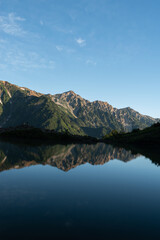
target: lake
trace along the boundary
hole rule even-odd
[[[139,154],[135,154],[122,148],[116,148],[110,145],[100,143],[93,145],[82,144],[68,145],[60,145],[50,146],[46,145],[36,146],[29,146],[22,144],[17,145],[5,142],[0,142],[0,240],[11,239],[95,239],[158,239],[160,232],[160,168],[158,162],[158,156],[156,155],[157,163],[153,155],[153,159],[149,159]]]

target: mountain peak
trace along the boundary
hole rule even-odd
[[[70,90],[65,92],[66,93],[68,93],[76,95],[76,93],[74,91]]]
[[[0,83],[6,85],[7,84],[12,85],[12,84],[6,81],[2,80],[0,80]]]
[[[77,96],[79,95],[74,92],[75,91],[70,90],[68,91],[67,91],[63,93],[62,94],[62,95],[71,96]]]
[[[57,97],[60,98],[66,99],[67,97],[68,101],[70,99],[76,99],[74,98],[79,99],[84,99],[79,95],[74,92],[75,91],[70,90],[65,92],[64,92],[60,94],[58,94],[52,95],[57,98]]]

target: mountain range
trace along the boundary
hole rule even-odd
[[[60,132],[68,132],[72,134],[87,135],[100,138],[113,130],[126,132],[131,131],[136,128],[142,129],[150,126],[160,120],[160,119],[156,119],[149,116],[143,115],[129,107],[118,109],[113,107],[109,104],[107,102],[97,101],[90,102],[72,91],[65,92],[61,94],[57,94],[53,95],[49,94],[42,94],[24,87],[20,87],[5,81],[0,81],[0,127],[3,128],[17,126],[26,123],[35,127],[50,129],[53,129]]]

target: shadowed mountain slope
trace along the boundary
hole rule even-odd
[[[26,123],[35,127],[50,129],[62,132],[63,131],[67,131],[73,134],[79,134],[83,135],[86,134],[95,137],[101,137],[106,134],[115,129],[119,131],[130,131],[135,128],[139,128],[142,129],[149,126],[158,121],[158,119],[143,115],[130,108],[117,109],[113,107],[106,102],[98,101],[91,102],[84,99],[72,91],[54,95],[38,93],[26,88],[17,86],[4,81],[0,81],[0,127],[7,127],[20,125]]]
[[[142,130],[136,129],[129,133],[117,134],[113,134],[111,137],[110,134],[104,137],[103,140],[107,142],[123,144],[143,145],[159,145],[160,143],[160,123],[155,123],[157,124],[154,124],[150,127],[146,128]]]

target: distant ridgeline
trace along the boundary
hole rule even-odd
[[[79,135],[87,135],[100,138],[114,130],[126,132],[131,131],[136,128],[142,129],[151,125],[159,121],[159,119],[155,119],[141,114],[128,107],[127,108],[119,109],[114,108],[106,102],[98,101],[91,102],[84,99],[72,91],[54,95],[38,93],[29,89],[17,86],[4,81],[0,81],[0,128],[9,127],[13,127],[27,123],[32,126],[40,128],[51,129],[60,132],[66,132]]]

